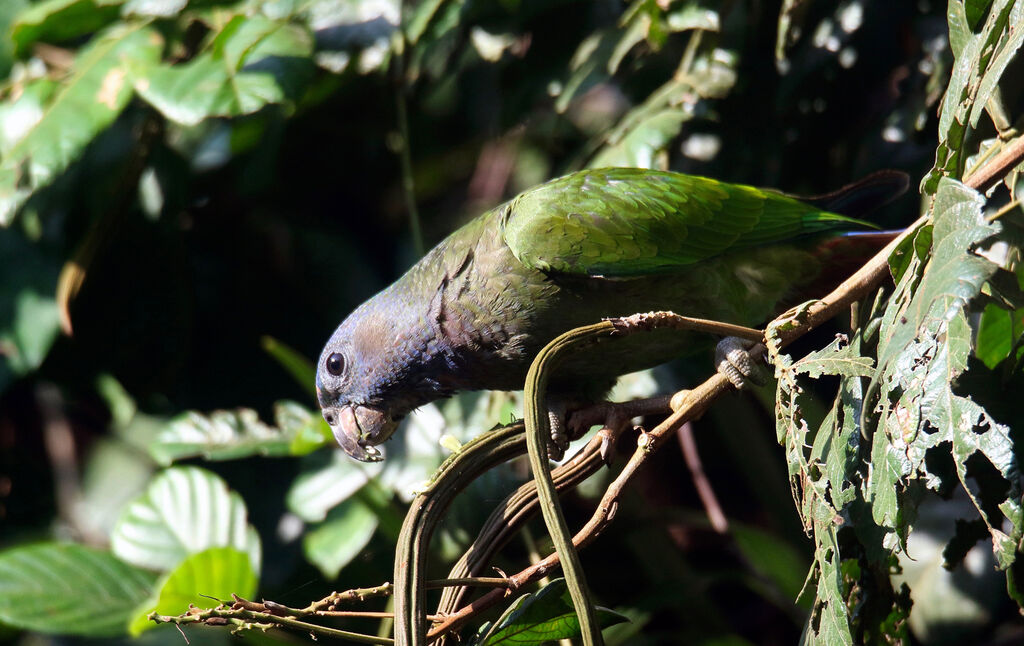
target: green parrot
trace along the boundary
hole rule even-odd
[[[443,240],[394,283],[358,307],[337,328],[324,348],[317,367],[316,388],[322,413],[342,448],[356,460],[373,461],[382,457],[377,446],[392,436],[400,421],[415,408],[464,389],[520,390],[532,359],[545,344],[567,330],[606,318],[660,310],[749,326],[766,320],[785,296],[820,273],[822,266],[814,241],[871,225],[831,211],[859,213],[901,194],[908,184],[904,174],[883,171],[833,194],[802,200],[774,191],[670,172],[630,168],[608,168],[572,173],[526,191],[473,220]],[[550,382],[552,401],[598,401],[620,375],[663,363],[702,343],[695,333],[658,331],[596,346],[564,362]]]

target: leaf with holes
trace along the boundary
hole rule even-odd
[[[954,383],[967,370],[972,334],[965,311],[997,266],[973,252],[975,247],[999,232],[998,226],[986,223],[982,215],[983,197],[954,180],[943,178],[939,183],[934,205],[935,221],[931,258],[921,274],[919,285],[907,302],[895,298],[883,316],[878,347],[880,373],[873,385],[878,391],[880,418],[873,435],[873,469],[866,486],[876,522],[905,538],[908,523],[906,511],[897,494],[919,477],[932,489],[943,489],[943,474],[931,471],[925,457],[930,450],[951,454],[957,478],[988,527],[1000,567],[1007,568],[1017,556],[1015,546],[1024,534],[1024,511],[1020,498],[1021,483],[1009,428],[991,417],[977,402],[954,391]],[[985,459],[999,474],[1006,484],[1000,489],[968,485],[968,460]],[[997,507],[1003,517],[990,517]],[[1005,516],[1009,533],[1003,532]]]

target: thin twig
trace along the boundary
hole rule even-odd
[[[160,615],[154,612],[148,615],[148,619],[157,623],[169,623],[179,625],[197,623],[203,623],[214,625],[229,623],[243,629],[258,628],[264,630],[273,627],[285,627],[314,635],[320,635],[342,639],[357,643],[389,646],[393,644],[392,639],[366,635],[349,631],[327,627],[293,618],[239,608],[227,608],[220,606],[212,609],[204,609],[193,608],[189,612],[179,616],[170,616]]]
[[[729,530],[728,522],[705,472],[698,452],[691,422],[687,422],[679,427],[677,434],[684,459],[691,474],[695,488],[708,516],[709,520],[714,531],[720,534],[727,534]]]

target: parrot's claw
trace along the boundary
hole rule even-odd
[[[548,414],[550,426],[550,441],[548,445],[548,456],[551,460],[560,461],[564,456],[570,442],[570,438],[566,428],[564,407],[556,407],[549,409]]]
[[[735,337],[725,337],[717,345],[715,353],[715,363],[717,371],[727,378],[737,389],[741,390],[750,386],[764,386],[770,379],[770,373],[764,365],[750,356],[749,351],[757,342]]]

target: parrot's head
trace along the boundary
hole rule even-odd
[[[390,438],[403,418],[415,408],[447,394],[438,391],[437,382],[428,378],[430,358],[429,330],[425,329],[423,320],[409,320],[406,307],[387,290],[360,306],[341,323],[323,349],[317,366],[316,391],[322,413],[338,443],[349,456],[361,461],[380,461],[383,456],[377,446]]]

